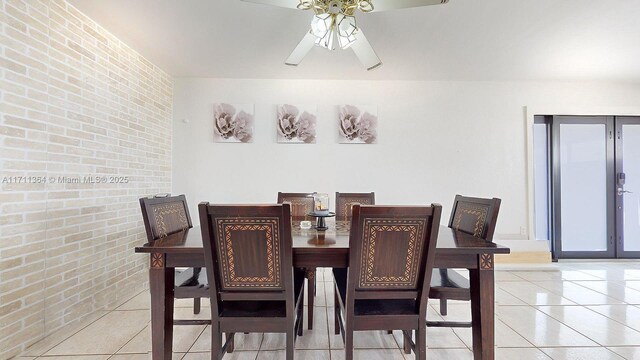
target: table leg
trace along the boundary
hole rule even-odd
[[[494,267],[494,254],[480,254],[478,257],[478,269],[470,269],[471,303],[472,313],[473,351],[475,360],[495,360],[495,331],[494,325],[495,321]]]
[[[313,325],[314,303],[315,294],[316,268],[308,268],[306,272],[306,276],[308,280],[308,290],[307,288],[308,296],[308,329],[312,331]]]
[[[175,278],[174,277],[174,268],[165,267],[165,254],[161,253],[151,253],[150,276],[151,312],[152,350],[152,360],[172,360],[173,318],[174,302],[173,291]]]

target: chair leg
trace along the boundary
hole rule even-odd
[[[235,342],[234,333],[226,333],[225,336],[225,340],[229,339],[229,344],[227,348],[227,353],[233,353],[235,345]]]
[[[403,349],[405,354],[411,354],[411,331],[409,331],[403,330]]]
[[[421,319],[419,323],[418,329],[415,330],[415,334],[416,339],[415,344],[415,360],[426,360],[426,319]]]
[[[294,349],[295,343],[294,339],[295,335],[295,331],[294,326],[292,326],[287,330],[286,335],[286,360],[293,360],[294,358]]]
[[[447,300],[446,298],[442,298],[439,300],[440,304],[440,311],[441,315],[446,316],[448,311],[447,310]]]
[[[299,323],[297,327],[297,334],[298,336],[302,336],[303,335],[303,331],[304,319],[303,320],[304,313],[304,309],[303,304],[300,304],[296,311],[297,311],[297,318],[299,319]]]
[[[345,329],[345,360],[353,360],[353,351],[354,353],[353,338],[354,334],[353,329],[352,329],[350,324],[347,324],[346,328]]]
[[[308,289],[308,329],[311,330],[313,329],[314,301],[316,285],[315,287],[316,268],[307,269]]]
[[[222,347],[222,335],[219,328],[219,324],[212,324],[211,331],[211,360],[220,360],[222,357],[221,351]]]
[[[193,313],[195,314],[199,314],[201,310],[201,298],[194,298],[194,306]]]
[[[340,333],[340,320],[339,316],[340,316],[339,296],[334,284],[334,320],[335,322],[334,327],[335,325],[334,333],[337,335],[341,334]]]

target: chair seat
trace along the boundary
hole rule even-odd
[[[470,285],[469,280],[465,278],[457,272],[450,269],[433,269],[429,294],[429,298],[441,299],[444,298],[446,299],[466,301],[470,300]]]
[[[416,304],[415,300],[407,299],[381,299],[369,300],[359,299],[355,301],[354,314],[358,316],[375,315],[416,315]],[[346,297],[347,279],[347,269],[341,268],[335,268],[333,271],[335,282],[341,300],[343,305]]]
[[[222,305],[220,313],[220,317],[286,317],[286,303],[283,301],[262,301],[222,301]],[[304,276],[304,271],[295,269],[294,272],[294,288],[295,300],[297,304],[303,294]]]
[[[430,287],[441,287],[460,288],[464,288],[469,289],[470,285],[469,280],[464,277],[457,272],[453,270],[449,269],[434,269],[432,273],[431,283]]]
[[[200,271],[194,275],[194,268],[190,268],[175,272],[175,286],[178,287],[206,286],[208,286],[208,281],[206,271],[205,269],[198,268]]]
[[[209,290],[208,281],[205,269],[201,269],[200,273],[194,273],[194,268],[189,268],[184,270],[175,272],[175,282],[174,297],[183,299],[188,298],[209,298]]]

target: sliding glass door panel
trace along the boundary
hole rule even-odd
[[[640,117],[617,117],[616,122],[616,189],[618,233],[618,257],[640,257]]]
[[[607,251],[607,204],[606,194],[607,176],[606,165],[607,161],[606,146],[606,126],[602,124],[560,124],[561,182],[562,192],[561,196],[562,210],[561,219],[562,227],[563,251]]]
[[[609,214],[613,206],[610,178],[613,174],[613,160],[612,119],[607,117],[580,117],[558,116],[554,118],[555,140],[554,151],[555,161],[554,182],[555,219],[556,229],[555,250],[558,257],[608,257],[614,255],[613,234],[615,223]]]

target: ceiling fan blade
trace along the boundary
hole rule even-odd
[[[382,63],[365,36],[361,29],[356,35],[357,39],[354,43],[352,43],[350,47],[363,65],[367,68],[368,71],[375,69],[382,65]]]
[[[449,2],[449,0],[377,0],[373,2],[374,8],[372,12],[376,12],[399,9],[417,7],[433,5],[445,4]]]
[[[311,32],[307,32],[306,34],[293,51],[285,61],[285,65],[297,66],[304,58],[307,54],[314,46],[317,38]]]
[[[268,5],[282,7],[294,9],[298,9],[298,5],[300,4],[300,0],[243,0],[241,1]]]

